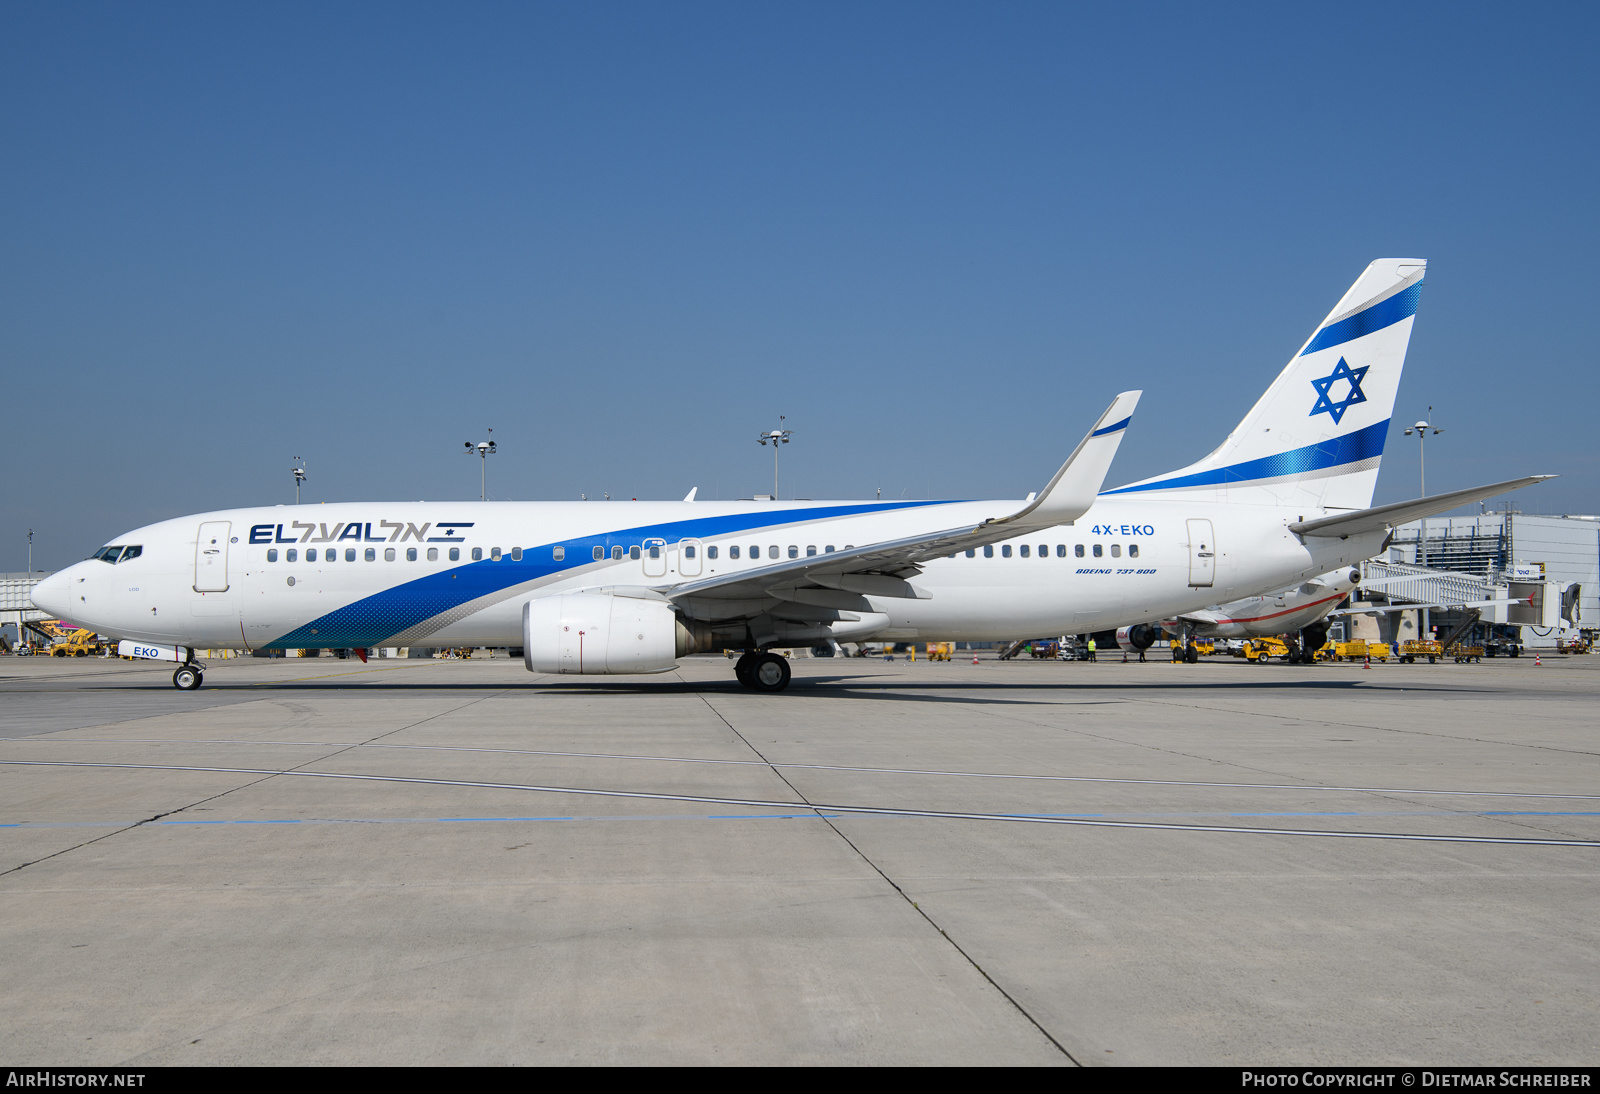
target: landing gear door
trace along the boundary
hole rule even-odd
[[[1214,584],[1216,550],[1212,522],[1207,519],[1190,519],[1186,521],[1189,539],[1189,586],[1194,587],[1210,587]]]
[[[197,539],[195,560],[194,591],[203,593],[227,591],[229,587],[228,574],[228,552],[230,521],[201,523]]]

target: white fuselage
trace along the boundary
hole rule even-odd
[[[34,593],[38,605],[107,636],[194,647],[295,648],[521,645],[524,603],[557,593],[621,587],[661,589],[808,555],[971,525],[1012,510],[1018,503],[701,502],[350,503],[227,510],[159,522],[110,541],[143,548],[136,557],[112,564],[93,558],[55,574]],[[832,627],[835,638],[984,641],[1091,631],[1166,618],[1312,577],[1365,559],[1381,546],[1382,532],[1342,539],[1301,539],[1285,526],[1313,514],[1276,507],[1150,496],[1102,497],[1075,523],[926,563],[911,581],[921,598],[867,596],[873,611]],[[759,611],[761,603],[689,602],[679,610],[709,618],[720,610]],[[656,559],[641,545],[665,542]]]
[[[1214,638],[1247,638],[1291,634],[1319,621],[1332,612],[1359,583],[1359,571],[1341,569],[1292,587],[1241,599],[1212,608],[1185,613],[1182,619],[1166,623],[1170,630],[1187,623],[1196,636]]]

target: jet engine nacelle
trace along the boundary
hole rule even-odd
[[[575,593],[536,599],[523,606],[524,662],[528,671],[569,674],[643,674],[674,670],[677,658],[709,645],[709,637],[686,628],[670,605],[661,601],[602,593]]]
[[[1115,642],[1123,650],[1132,654],[1148,649],[1160,637],[1161,629],[1157,624],[1144,623],[1130,627],[1119,628],[1115,633]]]

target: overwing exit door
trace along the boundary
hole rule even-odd
[[[1211,587],[1214,581],[1216,552],[1212,522],[1208,519],[1187,519],[1189,542],[1189,586],[1194,587]]]

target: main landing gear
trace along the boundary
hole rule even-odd
[[[173,675],[173,685],[180,690],[197,690],[203,682],[203,674],[200,666],[188,662],[176,669]]]
[[[791,681],[791,672],[787,658],[768,652],[747,652],[740,657],[735,665],[736,676],[741,684],[758,692],[776,693],[785,690]]]

